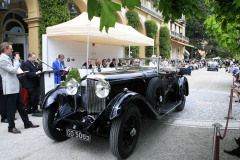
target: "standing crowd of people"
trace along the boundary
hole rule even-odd
[[[90,59],[88,59],[88,63],[87,64],[87,62],[84,63],[81,68],[84,69],[89,68],[87,69],[92,69],[94,66],[97,67],[97,68],[100,73],[101,69],[102,68],[106,68],[110,67],[108,68],[113,68],[117,66],[121,66],[123,65],[122,62],[122,58],[121,60],[120,58],[118,63],[116,62],[116,58],[113,58],[111,63],[108,65],[107,63],[107,59],[102,59],[102,62],[100,59],[96,59],[94,64],[93,62],[92,64],[92,60]],[[87,65],[88,64],[88,66],[89,67],[86,67]]]
[[[8,123],[8,132],[15,133],[22,133],[15,126],[14,120],[16,120],[15,115],[17,110],[22,120],[25,128],[35,128],[40,126],[38,125],[34,125],[29,119],[28,114],[33,114],[31,116],[42,117],[42,111],[40,111],[38,107],[40,103],[40,75],[43,69],[41,65],[36,62],[36,53],[29,53],[28,58],[25,62],[20,59],[20,52],[14,52],[12,47],[12,43],[8,42],[3,42],[0,46],[0,101],[0,105],[1,123]],[[68,71],[65,66],[64,61],[64,55],[60,54],[57,59],[53,62],[52,67],[57,72],[54,72],[54,80],[55,84],[59,84],[63,79],[64,76]]]

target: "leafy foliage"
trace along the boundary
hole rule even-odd
[[[186,18],[190,18],[198,9],[198,6],[197,1],[199,0],[163,0],[159,1],[154,1],[154,7],[156,7],[157,11],[163,12],[162,13],[164,20],[165,23],[168,23],[169,20],[174,21],[176,20],[174,19],[181,19],[183,14],[184,16],[185,14]]]
[[[134,10],[130,11],[129,9],[126,13],[126,15],[128,19],[128,25],[132,26],[132,27],[138,31],[139,31],[139,25],[140,21],[138,15],[138,13]],[[132,52],[131,56],[135,58],[139,57],[139,46],[132,46],[131,48],[130,46],[130,51]],[[127,55],[128,57],[129,51],[129,47],[125,47],[125,52]]]
[[[214,36],[218,42],[219,46],[224,49],[224,48],[229,50],[232,54],[239,53],[240,51],[240,44],[238,41],[239,35],[240,37],[239,30],[236,29],[236,27],[240,26],[240,23],[227,24],[226,26],[226,30],[221,28],[222,24],[216,20],[217,16],[216,15],[212,15],[206,20],[207,28],[207,33],[210,35]]]
[[[168,27],[164,26],[162,27],[160,27],[159,39],[160,45],[160,55],[164,58],[168,58],[169,60],[170,56],[170,33]]]
[[[156,10],[161,12],[166,24],[170,20],[174,22],[176,18],[177,19],[181,19],[183,14],[188,19],[195,15],[199,17],[204,17],[201,11],[201,7],[198,2],[202,0],[154,0],[154,7],[156,7]],[[214,12],[216,16],[216,21],[220,23],[220,27],[225,31],[227,24],[231,24],[235,23],[240,24],[240,0],[203,0],[205,3],[212,4],[212,12]],[[116,15],[114,15],[114,11],[121,11],[121,6],[109,0],[88,0],[88,7],[89,19],[91,20],[93,16],[99,16],[100,14],[101,19],[100,29],[101,31],[105,25],[106,32],[110,27],[114,27],[116,20]],[[121,0],[123,8],[127,7],[129,10],[133,10],[135,6],[141,7],[141,0]],[[102,1],[103,6],[96,5],[100,2],[98,1]]]
[[[79,83],[81,83],[81,79],[79,71],[77,68],[72,68],[69,72],[65,81],[63,84],[63,86],[65,86],[67,82],[73,78]]]
[[[117,20],[117,17],[115,13],[117,11],[121,11],[121,5],[118,4],[109,0],[88,0],[87,7],[89,21],[90,20],[94,17],[92,16],[97,16],[101,18],[100,23],[100,31],[102,31],[105,26],[106,33],[107,31],[108,33],[109,27],[114,27]],[[132,10],[136,7],[134,6],[141,7],[141,1],[139,0],[121,0],[122,4],[122,7],[126,7],[130,10]],[[100,2],[103,5],[99,5]]]
[[[111,1],[112,0],[105,0],[100,2],[99,0],[88,0],[87,7],[88,13],[88,17],[90,20],[94,17],[92,16],[99,16],[100,14],[100,31],[102,31],[105,26],[106,33],[107,31],[108,33],[109,27],[115,27],[115,24],[117,20],[117,15],[113,12],[120,11],[121,11],[121,7],[120,5],[116,3]],[[102,5],[99,5],[99,3],[102,3]]]
[[[70,21],[70,13],[68,7],[68,0],[39,0],[38,3],[39,1],[40,10],[42,14],[41,19],[41,23],[39,27],[39,35],[40,43],[42,43],[42,34],[46,34],[46,28],[50,26],[51,26],[68,21],[69,19]],[[41,46],[40,44],[40,48],[42,48]]]
[[[211,38],[208,43],[204,48],[204,49],[206,52],[207,53],[206,58],[214,58],[218,56],[225,59],[226,58],[232,58],[232,54],[227,50],[229,49],[223,49],[219,47],[218,42],[215,38]]]
[[[203,14],[203,18],[199,18],[196,14],[192,15],[192,18],[187,20],[186,25],[186,35],[189,39],[190,44],[194,45],[197,49],[202,49],[202,43],[204,40],[208,40],[210,38],[208,34],[206,34],[206,24],[203,22],[207,19],[207,15],[211,13],[209,11],[210,7],[209,4],[205,4],[203,0],[199,0],[198,3],[199,9],[199,13],[200,11],[202,16]]]
[[[139,31],[139,24],[140,22],[138,14],[135,10],[130,11],[129,9],[126,13],[127,19],[128,17],[128,25],[132,26],[132,27],[138,31]]]
[[[208,2],[213,2],[215,1],[214,5],[212,8],[212,10],[215,14],[215,19],[219,24],[222,29],[223,30],[227,30],[227,25],[229,24],[233,24],[235,23],[240,24],[240,1],[238,0],[205,0]]]
[[[158,27],[155,21],[151,20],[147,20],[146,22],[145,20],[146,35],[149,37],[154,39],[154,53],[156,56],[157,48],[156,39],[156,35]],[[146,49],[146,57],[151,57],[153,54],[153,50],[152,46],[147,46]]]
[[[122,0],[122,6],[125,7],[126,6],[130,9],[128,10],[132,10],[136,7],[134,6],[138,7],[141,7],[141,1],[139,0]]]
[[[130,46],[130,52],[132,57],[135,58],[139,57],[139,46]],[[129,54],[129,47],[125,47],[125,51],[127,58]]]

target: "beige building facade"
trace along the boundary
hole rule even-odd
[[[40,46],[38,30],[40,24],[41,12],[39,11],[39,7],[38,0],[12,0],[7,12],[0,12],[0,19],[1,23],[0,30],[0,42],[9,41],[13,43],[14,50],[20,52],[22,59],[26,60],[29,52],[33,52],[39,55],[40,51]],[[162,55],[159,52],[159,31],[161,26],[166,26],[169,28],[171,37],[171,47],[170,59],[184,59],[184,54],[185,46],[189,45],[189,39],[185,35],[185,28],[186,22],[184,17],[180,20],[175,21],[177,22],[167,24],[163,22],[163,19],[160,12],[157,12],[153,7],[153,1],[141,0],[142,4],[141,8],[136,7],[136,11],[138,12],[140,21],[139,32],[146,35],[146,31],[144,23],[148,20],[153,20],[157,23],[158,31],[156,36],[157,46],[157,56]],[[78,11],[75,16],[83,12],[87,12],[87,0],[73,0],[69,2],[69,9],[71,15],[71,11]],[[126,15],[127,9],[123,8],[117,14],[117,22],[123,24],[127,24],[127,19]],[[140,57],[145,57],[145,47],[140,47]],[[122,2],[119,0],[112,0],[120,4]]]

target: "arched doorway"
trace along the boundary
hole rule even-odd
[[[22,19],[26,18],[26,11],[19,9],[13,9],[6,13],[4,17],[3,16],[2,26],[3,30],[4,30],[2,38],[2,41],[12,42],[13,44],[13,48],[15,52],[19,52],[21,57],[21,59],[27,60],[27,56],[29,52],[28,39],[28,27],[27,23]]]

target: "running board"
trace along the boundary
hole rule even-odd
[[[183,101],[179,101],[174,103],[173,102],[169,103],[167,103],[164,105],[164,109],[161,114],[156,118],[159,119],[160,119],[167,115],[175,110],[175,108],[179,106],[182,102]]]

